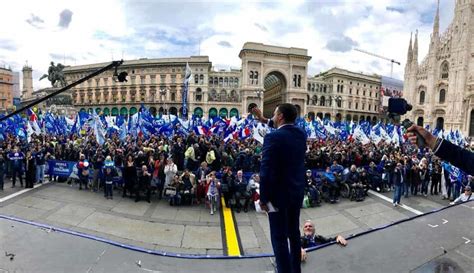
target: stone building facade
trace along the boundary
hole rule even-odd
[[[309,115],[315,115],[322,119],[327,118],[334,120],[360,121],[364,120],[368,121],[375,122],[381,118],[380,110],[380,95],[381,77],[377,75],[369,75],[350,71],[338,68],[333,68],[327,71],[308,79],[307,93],[307,111]]]
[[[0,67],[0,112],[4,112],[12,110],[13,102],[13,92],[14,86],[13,73],[11,69],[3,68]]]
[[[100,111],[107,115],[127,115],[136,113],[142,104],[154,114],[167,113],[178,115],[182,114],[182,93],[186,62],[193,72],[188,92],[188,114],[207,117],[217,116],[226,117],[246,115],[250,106],[256,105],[263,109],[265,116],[271,116],[278,103],[288,102],[296,105],[301,115],[319,115],[323,118],[340,119],[375,119],[379,113],[375,105],[381,78],[336,68],[312,77],[308,76],[308,62],[311,58],[306,49],[282,47],[246,42],[239,54],[243,64],[240,69],[221,70],[217,71],[212,68],[212,64],[207,56],[194,56],[182,58],[143,59],[126,61],[118,68],[118,72],[127,71],[127,82],[121,83],[114,81],[114,71],[108,71],[79,85],[68,91],[72,99],[72,104],[77,111]],[[67,67],[63,70],[68,84],[82,78],[94,71],[107,65],[108,63],[93,64]],[[33,92],[25,90],[24,96]]]
[[[428,53],[420,64],[418,60],[418,35],[416,31],[413,46],[411,38],[408,50],[405,71],[404,96],[413,106],[413,110],[407,114],[408,118],[421,125],[447,129],[460,129],[465,135],[474,136],[474,13],[474,0],[456,0],[453,20],[443,34],[439,34],[439,1],[434,21]]]

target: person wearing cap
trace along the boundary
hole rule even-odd
[[[103,172],[104,180],[104,197],[107,199],[113,199],[113,180],[117,173],[114,165],[112,161],[112,164],[108,164],[106,163],[103,168],[104,168],[104,174]]]
[[[472,194],[472,190],[470,186],[466,186],[464,190],[465,190],[463,194],[462,194],[452,202],[450,204],[452,205],[468,201],[473,200],[474,200],[474,196]]]
[[[342,246],[346,246],[347,242],[343,236],[339,235],[335,237],[331,237],[327,238],[323,236],[316,234],[315,230],[315,226],[311,220],[305,220],[303,227],[303,236],[301,236],[301,260],[302,262],[306,261],[307,257],[306,251],[305,249],[313,247],[327,243],[335,241]]]

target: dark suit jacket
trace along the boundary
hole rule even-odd
[[[453,144],[447,140],[443,140],[441,145],[435,155],[457,167],[469,174],[474,176],[474,153],[471,152],[458,146]]]
[[[271,202],[276,208],[284,208],[297,206],[301,206],[304,194],[305,180],[305,168],[304,164],[306,148],[306,134],[302,129],[294,125],[285,125],[285,126],[265,136],[262,152],[262,157],[260,173],[260,200],[264,203]]]
[[[403,170],[401,170],[397,168],[396,167],[391,177],[391,181],[393,185],[398,186],[400,186],[402,183]],[[403,182],[407,183],[406,182],[405,177]]]

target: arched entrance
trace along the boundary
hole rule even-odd
[[[219,111],[219,116],[222,118],[227,118],[228,112],[226,108],[221,108]]]
[[[436,128],[439,130],[444,129],[444,118],[442,117],[438,117],[436,120]]]
[[[149,111],[154,118],[157,114],[157,110],[156,107],[151,107],[150,106]]]
[[[309,112],[307,116],[309,120],[314,120],[315,118],[315,113],[311,111],[312,112]]]
[[[129,115],[128,114],[128,109],[126,107],[122,107],[120,110],[120,115],[125,116]],[[113,108],[112,111],[112,113],[114,113],[114,109],[115,109],[117,108]]]
[[[176,117],[178,113],[178,109],[175,107],[170,107],[169,110],[169,114],[171,115],[175,115]]]
[[[239,116],[239,112],[238,109],[234,108],[233,107],[230,111],[230,117],[235,117],[233,116],[237,117]]]
[[[341,113],[337,113],[336,116],[336,120],[337,122],[341,122],[342,121],[342,117]]]
[[[472,111],[471,109],[470,118],[469,136],[474,136],[474,108]]]
[[[198,117],[202,118],[203,114],[203,112],[202,108],[198,107],[194,109],[194,115]]]
[[[104,115],[109,116],[110,115],[110,111],[109,108],[105,107],[103,110]]]
[[[263,112],[264,116],[272,117],[276,107],[283,102],[283,98],[282,93],[284,93],[287,85],[287,82],[283,74],[277,71],[272,71],[266,75],[264,82],[263,105]]]
[[[135,115],[133,114],[137,113],[137,111],[138,111],[136,107],[131,107],[130,110],[130,115]]]
[[[423,126],[424,124],[424,118],[422,117],[418,117],[417,120],[417,125],[419,126]]]
[[[111,111],[112,116],[118,116],[119,112],[118,108],[114,107],[113,107]]]
[[[209,117],[212,118],[217,116],[217,112],[218,113],[216,108],[211,108],[209,111]]]

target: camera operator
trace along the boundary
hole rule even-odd
[[[424,141],[426,146],[430,148],[433,152],[433,154],[459,168],[470,175],[474,175],[474,153],[455,145],[448,141],[440,138],[436,137],[422,127],[414,125],[407,129],[409,139],[411,143],[416,144],[418,136],[414,133],[417,133]]]

